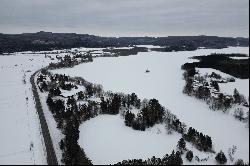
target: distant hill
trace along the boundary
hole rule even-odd
[[[224,48],[228,46],[249,46],[249,38],[234,38],[228,37],[206,36],[180,36],[158,37],[118,37],[120,38],[112,37],[102,37],[91,35],[86,34],[66,33],[59,33],[45,32],[41,31],[36,33],[10,34],[0,34],[0,53],[14,52],[23,51],[42,51],[56,49],[62,49],[78,47],[91,47],[95,48],[102,47],[115,47],[137,45],[151,45],[168,46],[177,47],[182,46],[186,46],[194,48],[202,47],[209,48]]]

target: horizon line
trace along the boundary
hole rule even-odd
[[[37,31],[35,32],[29,32],[13,33],[1,33],[0,31],[0,34],[7,35],[14,35],[31,34],[43,33],[60,34],[70,34],[83,35],[87,35],[108,38],[148,38],[158,38],[175,37],[214,37],[231,38],[242,38],[249,39],[249,37],[244,37],[240,36],[234,37],[236,36],[225,36],[209,35],[180,35],[176,35],[160,36],[153,36],[149,35],[141,36],[110,36],[98,35],[86,33],[69,32],[59,32],[43,31]]]

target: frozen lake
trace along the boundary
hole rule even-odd
[[[136,56],[122,57],[96,58],[93,63],[82,64],[70,69],[65,69],[54,71],[56,73],[64,74],[72,76],[80,76],[91,82],[95,83],[102,84],[105,91],[110,90],[114,92],[135,93],[141,98],[155,98],[159,100],[161,104],[167,107],[183,121],[187,126],[191,126],[204,133],[212,137],[214,144],[214,148],[217,152],[222,150],[226,153],[234,144],[238,149],[234,158],[241,158],[249,162],[249,132],[243,123],[236,121],[232,116],[228,116],[220,112],[215,112],[210,110],[206,103],[185,95],[182,92],[185,83],[182,77],[183,72],[181,69],[181,65],[191,60],[187,58],[194,56],[207,55],[214,53],[242,53],[249,54],[249,48],[235,47],[228,48],[219,50],[214,49],[191,51],[193,52],[174,52],[170,53],[156,52],[140,53]],[[98,148],[95,148],[95,144],[102,141],[103,133],[112,135],[114,130],[109,130],[108,127],[104,127],[102,132],[97,132],[99,131],[97,123],[106,124],[101,120],[92,119],[81,127],[80,143],[84,148],[88,156],[92,159],[94,164],[101,164],[100,160],[104,162],[110,161],[110,164],[120,161],[120,159],[113,157],[103,159],[103,152],[111,153],[111,156],[115,156],[123,141],[130,141],[129,143],[134,145],[134,149],[129,149],[136,154],[133,158],[139,158],[141,153],[140,149],[143,144],[138,145],[138,141],[145,141],[141,139],[132,141],[125,138],[124,134],[116,134],[113,139],[108,139],[102,144],[98,144]],[[249,97],[249,80],[236,80],[237,87],[241,87],[239,91]],[[150,146],[146,149],[148,154],[145,158],[154,156],[163,157],[161,152],[158,156]],[[128,153],[123,155],[125,160],[131,158],[128,149]],[[228,94],[233,90],[231,83]],[[150,73],[145,73],[146,69],[150,69]],[[120,144],[114,144],[114,141],[120,141]],[[223,91],[228,88],[223,87]],[[167,148],[165,153],[168,153]],[[108,121],[107,117],[104,118]]]

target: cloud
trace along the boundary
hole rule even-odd
[[[35,32],[41,30],[57,32],[69,32],[86,33],[107,36],[156,36],[179,35],[198,35],[202,34],[207,35],[230,36],[249,36],[249,18],[248,14],[249,10],[249,0],[157,0],[44,0],[40,1],[36,0],[0,0],[0,32],[5,33]]]

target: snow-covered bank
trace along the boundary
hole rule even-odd
[[[234,47],[236,48],[230,48],[218,50],[211,49],[207,50],[205,49],[188,52],[176,52],[166,53],[156,52],[140,53],[136,56],[111,58],[96,58],[93,63],[78,65],[71,69],[64,69],[55,71],[53,72],[73,76],[80,76],[91,82],[102,84],[105,90],[110,90],[114,92],[119,92],[130,93],[135,92],[141,98],[154,98],[159,99],[160,103],[166,106],[184,122],[189,126],[191,126],[211,136],[214,142],[214,147],[217,152],[222,150],[226,153],[233,145],[237,146],[237,150],[235,156],[236,159],[241,158],[245,161],[249,161],[249,132],[245,125],[235,120],[231,116],[227,116],[220,112],[212,112],[205,103],[184,95],[182,92],[185,82],[182,78],[183,71],[181,69],[181,65],[191,60],[187,58],[194,56],[207,55],[213,53],[243,53],[248,54],[248,48]],[[83,134],[80,139],[84,141],[85,140],[93,139],[91,143],[96,145],[98,140],[94,139],[92,134],[85,134],[88,127],[92,128],[91,132],[95,133],[99,131],[98,127],[93,127],[91,123],[81,130]],[[94,153],[98,154],[98,149],[90,145],[84,148],[89,156],[94,161],[101,161],[105,162],[103,154],[95,155],[93,159],[90,153]],[[116,156],[117,151],[113,150],[109,150],[110,156]],[[113,141],[103,143],[108,147],[112,147]],[[112,130],[107,130],[106,135],[113,134]],[[125,160],[126,159],[130,158],[130,152],[127,152]],[[140,158],[139,153],[132,158]],[[150,73],[145,73],[146,68],[150,70]],[[241,92],[249,97],[249,93]],[[111,164],[113,158],[109,158]],[[155,153],[151,151],[152,156]],[[121,126],[121,130],[125,130]],[[166,149],[166,154],[169,149]],[[121,148],[123,147],[121,142]],[[236,82],[237,84],[241,82]],[[123,143],[126,139],[122,141]]]

